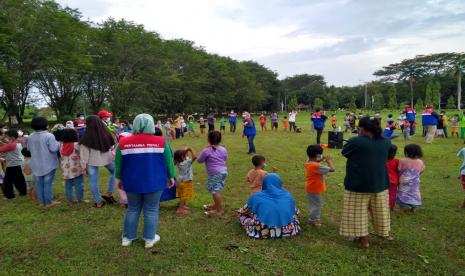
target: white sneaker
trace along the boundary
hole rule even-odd
[[[132,240],[130,240],[126,238],[123,237],[122,240],[122,245],[123,247],[127,247],[131,245],[132,244]]]
[[[145,248],[151,248],[157,243],[160,241],[160,237],[159,235],[155,235],[155,238],[154,239],[149,241],[145,241]]]

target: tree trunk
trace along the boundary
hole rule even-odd
[[[459,68],[457,75],[457,106],[458,110],[461,110],[461,85],[462,73],[460,69]]]
[[[413,79],[411,76],[409,79],[410,92],[411,96],[410,94],[411,98],[411,106],[413,109],[414,105],[413,92]]]

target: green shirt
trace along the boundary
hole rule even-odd
[[[358,136],[350,139],[344,146],[342,150],[342,155],[347,158],[346,169],[346,174],[344,182],[345,188],[347,191],[366,193],[376,193],[381,192],[389,188],[389,183],[386,166],[391,140],[384,138],[376,139],[372,139],[367,136]]]
[[[223,126],[221,127],[225,126],[225,119],[221,119],[220,122],[220,126]]]
[[[188,128],[190,129],[194,129],[194,122],[193,121],[189,121],[188,124]]]

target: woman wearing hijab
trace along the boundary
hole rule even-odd
[[[250,113],[246,112],[244,112],[243,119],[244,117],[243,125],[244,127],[243,132],[243,136],[247,137],[249,145],[249,149],[248,154],[256,153],[256,151],[254,143],[254,139],[256,134],[256,130],[254,122],[252,118],[251,117]]]
[[[358,136],[350,139],[344,146],[342,151],[342,155],[347,158],[346,170],[346,174],[344,182],[345,189],[344,196],[344,203],[340,231],[341,236],[351,237],[363,247],[369,247],[368,237],[369,233],[368,224],[370,214],[372,219],[374,233],[379,236],[388,239],[392,239],[390,236],[390,222],[389,199],[389,182],[386,165],[391,144],[390,139],[384,137],[378,120],[365,117],[360,120],[358,130]]]
[[[124,225],[122,239],[122,246],[130,246],[133,240],[137,240],[137,230],[140,213],[143,210],[144,217],[143,238],[145,241],[145,248],[151,248],[160,240],[160,236],[156,235],[160,198],[164,189],[174,185],[174,167],[172,155],[168,144],[163,136],[155,136],[155,126],[152,116],[145,114],[140,114],[134,119],[133,130],[133,135],[121,138],[116,150],[116,176],[119,180],[117,185],[127,193],[128,202],[128,206],[124,220]]]
[[[114,167],[114,156],[112,149],[114,148],[115,142],[106,125],[102,122],[98,116],[93,115],[86,118],[86,130],[80,142],[80,156],[82,168],[87,171],[90,182],[90,189],[94,199],[96,208],[100,208],[104,206],[106,202],[111,204],[116,202],[112,195],[115,186]],[[110,173],[107,192],[104,195],[100,196],[98,185],[99,183],[99,177],[98,173],[100,167],[105,167]],[[103,197],[105,201],[101,201]]]
[[[295,202],[291,194],[283,188],[281,178],[276,173],[270,173],[264,178],[263,182],[262,191],[252,195],[245,206],[238,210],[238,215],[239,221],[248,236],[252,238],[259,239],[274,238],[291,237],[299,234],[301,230],[299,220],[299,212],[295,206]]]

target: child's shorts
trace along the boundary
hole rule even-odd
[[[400,208],[405,209],[413,208],[417,208],[421,205],[409,204],[405,203],[401,201],[397,198],[396,203]]]
[[[27,189],[30,190],[34,188],[34,181],[26,181]]]
[[[458,128],[459,127],[451,127],[451,134],[458,134],[459,133]]]
[[[192,199],[194,195],[193,188],[193,182],[191,181],[187,181],[183,182],[178,182],[176,186],[176,196],[180,198],[182,200],[190,200]]]
[[[461,175],[461,183],[464,190],[465,188],[465,175]]]
[[[207,187],[208,191],[212,194],[216,194],[221,192],[223,189],[225,184],[226,176],[227,178],[227,173],[219,173],[217,174],[208,176]]]

